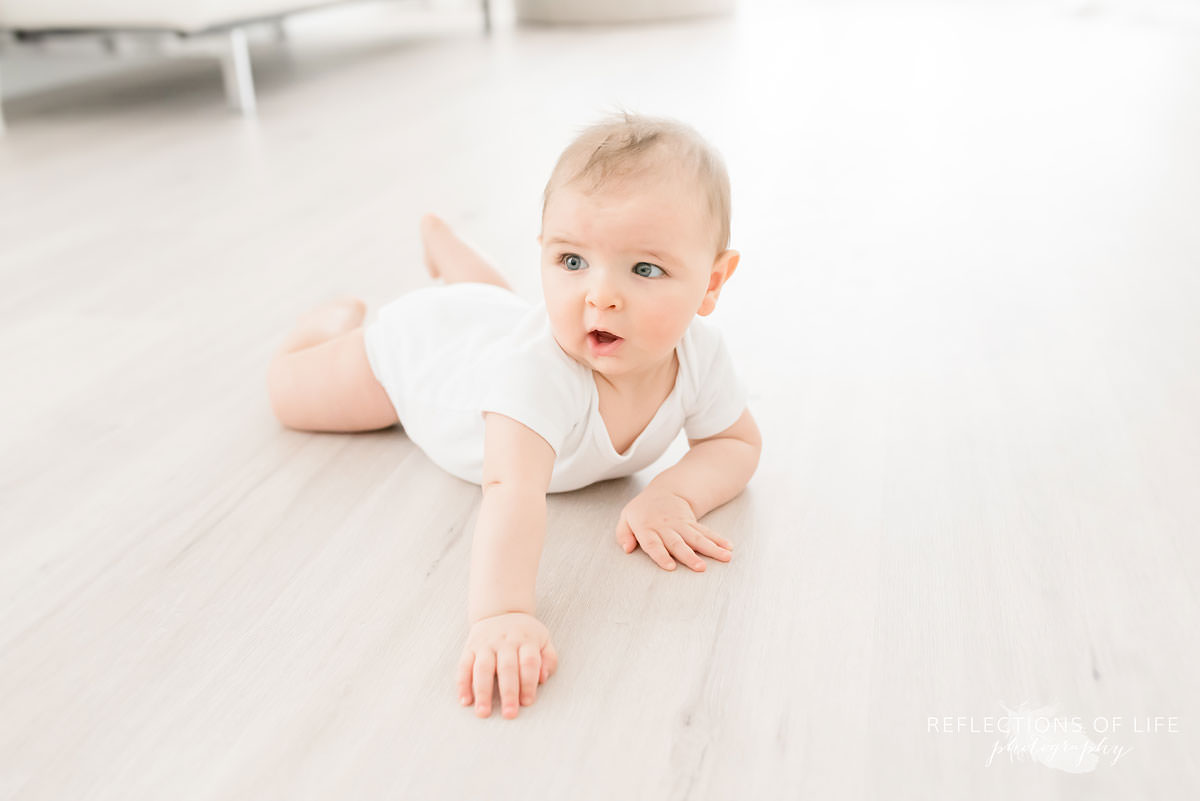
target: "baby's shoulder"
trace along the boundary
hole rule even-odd
[[[697,315],[690,323],[684,335],[684,342],[696,350],[703,351],[710,351],[721,346],[724,338],[720,326],[705,317]]]
[[[543,340],[530,340],[508,348],[502,348],[481,368],[488,373],[482,397],[481,410],[501,413],[524,424],[539,434],[558,452],[569,443],[573,432],[587,425],[589,401],[582,375],[584,368],[560,351],[556,353]]]
[[[698,315],[691,323],[681,340],[677,351],[680,359],[681,368],[686,374],[691,390],[698,391],[703,387],[714,368],[731,360],[722,331],[716,324]]]
[[[489,384],[495,387],[502,387],[509,393],[520,394],[539,399],[541,404],[554,402],[565,403],[576,408],[586,401],[590,370],[573,360],[563,352],[553,337],[533,336],[528,338],[512,337],[501,343],[485,358],[481,368],[489,374]]]

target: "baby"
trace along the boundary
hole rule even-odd
[[[490,717],[495,679],[504,717],[513,718],[557,668],[557,654],[546,627],[535,616],[535,581],[546,521],[546,495],[633,473],[656,461],[683,429],[691,448],[678,463],[656,476],[620,513],[615,539],[627,554],[639,545],[658,566],[673,571],[676,559],[698,572],[706,568],[699,554],[729,562],[732,544],[698,520],[741,493],[758,464],[762,441],[720,332],[701,317],[711,314],[740,257],[730,248],[730,189],[722,159],[692,128],[677,122],[622,113],[584,130],[562,153],[545,188],[540,242],[543,303],[532,307],[520,299],[491,265],[431,214],[421,222],[428,271],[443,283],[410,293],[381,308],[377,321],[364,327],[365,305],[354,299],[335,302],[305,315],[270,364],[268,380],[271,407],[283,425],[302,430],[352,432],[402,425],[409,437],[440,467],[483,488],[472,545],[468,637],[457,671],[458,696],[481,717]]]

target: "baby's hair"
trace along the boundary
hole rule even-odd
[[[662,170],[662,161],[649,157],[664,152],[670,161],[692,174],[706,196],[708,209],[715,226],[717,253],[728,248],[731,228],[731,195],[728,174],[722,157],[694,128],[678,120],[647,116],[620,110],[581,130],[560,156],[545,187],[543,199],[543,214],[554,190],[578,180],[589,180],[588,190],[594,192],[611,179]]]

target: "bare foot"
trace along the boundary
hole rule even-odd
[[[507,289],[512,288],[495,267],[477,251],[456,235],[442,219],[431,213],[427,213],[420,219],[420,229],[424,250],[425,265],[432,278],[442,280],[448,284],[464,282],[488,283]]]

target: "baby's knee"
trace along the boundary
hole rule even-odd
[[[295,387],[294,377],[288,363],[288,353],[278,353],[272,358],[267,371],[267,391],[269,404],[273,414],[278,421],[286,427],[295,428],[295,403],[293,399]]]

